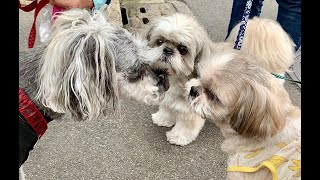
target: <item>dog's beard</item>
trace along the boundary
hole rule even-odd
[[[160,55],[157,59],[155,63],[154,62],[153,67],[155,67],[161,69],[166,69],[169,74],[169,75],[173,75],[175,74],[175,70],[172,68],[171,64],[170,64],[172,60],[172,56],[167,56],[163,54],[160,54]]]
[[[154,63],[153,67],[154,67],[162,69],[166,69],[169,75],[174,76],[187,76],[191,74],[193,70],[193,65],[191,66],[184,62],[189,61],[184,59],[183,58],[180,54],[169,55],[169,56],[162,53],[159,57],[157,61]],[[186,57],[184,58],[189,58],[190,57]]]
[[[159,59],[159,60],[165,64],[166,64],[170,63],[171,57],[173,56],[169,55],[170,56],[163,54],[162,53]]]
[[[205,119],[209,119],[209,115],[210,115],[208,108],[206,106],[202,101],[203,101],[201,96],[195,97],[190,95],[189,97],[188,95],[188,101],[191,107],[192,111],[193,111],[201,117]]]

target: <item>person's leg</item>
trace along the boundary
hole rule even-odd
[[[279,3],[278,11],[277,20],[285,31],[290,35],[296,46],[295,48],[296,52],[296,56],[294,64],[290,67],[288,73],[290,77],[294,80],[299,81],[301,81],[301,59],[300,52],[299,48],[301,47],[301,0],[277,0],[278,5]],[[298,85],[301,87],[300,83]]]
[[[239,23],[242,19],[242,18],[245,8],[247,1],[248,0],[234,0],[233,2],[231,14],[228,28],[227,33],[227,35],[225,39],[227,39],[231,31],[237,23]],[[249,18],[251,19],[252,18],[255,16],[260,16],[262,7],[263,5],[263,0],[253,0],[250,14]]]
[[[299,48],[301,44],[301,0],[277,0],[278,5],[279,3],[278,11],[277,20],[285,31],[290,35],[296,45],[295,50],[297,51]]]

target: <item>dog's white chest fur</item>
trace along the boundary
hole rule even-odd
[[[189,105],[184,96],[185,88],[185,83],[189,80],[188,78],[183,76],[178,77],[176,76],[172,76],[174,77],[169,77],[170,86],[169,90],[165,93],[165,97],[161,103],[162,104],[166,106],[170,109],[174,111],[181,112],[185,112],[191,110]]]

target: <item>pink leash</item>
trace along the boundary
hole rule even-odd
[[[55,5],[53,5],[52,16],[52,25],[57,17],[58,17],[59,13],[59,12],[63,12],[65,9],[66,8],[62,8]]]

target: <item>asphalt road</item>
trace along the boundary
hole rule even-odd
[[[216,180],[225,179],[226,156],[219,150],[222,139],[220,131],[211,123],[206,123],[197,140],[186,146],[182,147],[169,144],[166,140],[165,133],[171,128],[159,127],[152,123],[151,114],[157,111],[157,106],[146,106],[123,98],[121,110],[118,114],[111,114],[105,118],[95,119],[91,121],[75,122],[65,118],[51,122],[45,135],[40,139],[31,153],[27,162],[23,165],[26,179],[39,180],[49,180],[64,179],[68,180],[79,179],[87,180],[92,179],[212,179]],[[183,0],[200,22],[207,30],[213,41],[223,41],[225,36],[231,12],[232,0]],[[25,13],[20,10],[19,45],[20,50],[27,48],[27,39],[33,18],[33,13]],[[295,105],[301,106],[301,99],[300,88],[293,84],[287,82],[285,85]],[[273,1],[265,1],[262,16],[275,19],[277,10],[277,3]]]

